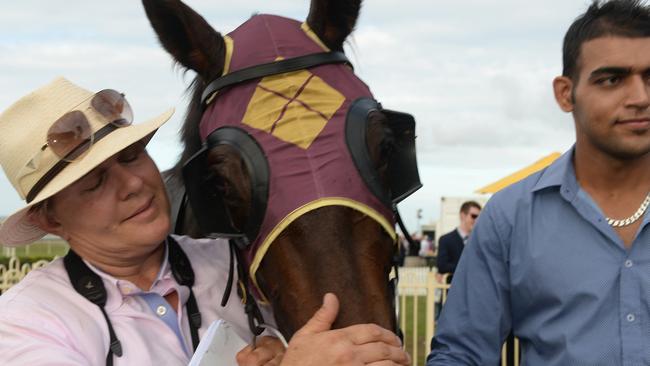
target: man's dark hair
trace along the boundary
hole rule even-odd
[[[479,210],[481,210],[482,209],[480,204],[478,202],[474,201],[467,201],[463,203],[460,208],[460,213],[462,213],[467,214],[472,207],[476,208]]]
[[[578,17],[569,28],[564,38],[563,51],[563,75],[576,81],[579,67],[578,62],[582,44],[593,39],[609,36],[616,36],[632,38],[650,37],[650,7],[642,0],[611,0],[603,2],[598,0],[594,0],[585,13]]]

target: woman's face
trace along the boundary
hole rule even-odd
[[[50,212],[51,220],[56,224],[53,232],[67,240],[72,248],[83,257],[91,261],[97,256],[127,261],[149,253],[157,248],[169,232],[170,226],[169,203],[161,176],[155,164],[146,152],[144,143],[138,142],[112,156],[80,179],[51,198],[49,202],[51,206]]]

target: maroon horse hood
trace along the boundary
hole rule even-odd
[[[226,126],[233,126],[243,129],[257,141],[267,157],[270,169],[268,205],[259,234],[253,241],[246,259],[253,282],[257,285],[255,273],[271,242],[292,222],[303,214],[320,207],[332,205],[342,205],[358,210],[375,219],[391,236],[395,237],[393,212],[371,193],[356,169],[345,141],[345,123],[348,110],[352,102],[361,97],[373,97],[369,89],[353,72],[349,66],[341,64],[327,64],[304,70],[277,75],[239,84],[219,92],[216,100],[204,113],[200,128],[203,142],[214,129]],[[326,47],[305,23],[273,15],[256,15],[225,37],[227,52],[224,74],[255,65],[326,51]]]

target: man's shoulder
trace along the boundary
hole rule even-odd
[[[494,194],[487,204],[501,205],[507,208],[518,205],[524,201],[528,201],[532,200],[536,193],[548,189],[558,189],[566,179],[567,173],[569,170],[573,169],[571,161],[573,154],[571,149],[559,157],[549,165],[506,187]]]
[[[458,234],[456,229],[453,230],[441,236],[439,240],[440,242],[453,240],[460,236]]]
[[[489,199],[481,213],[477,222],[477,227],[482,228],[487,226],[491,226],[504,238],[510,235],[512,228],[520,224],[526,225],[532,221],[535,222],[538,216],[548,214],[545,210],[534,210],[533,207],[539,199],[545,200],[555,196],[553,192],[559,192],[559,185],[555,183],[555,178],[551,184],[549,178],[553,175],[557,174],[557,170],[548,172],[552,165],[534,173],[523,179],[508,186],[497,192]]]
[[[543,169],[530,175],[525,178],[506,187],[495,193],[489,200],[485,207],[490,210],[511,211],[515,209],[523,203],[531,201],[535,193],[538,183],[547,169]]]

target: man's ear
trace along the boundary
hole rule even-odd
[[[553,81],[553,88],[556,101],[560,107],[564,112],[572,112],[574,108],[573,95],[573,81],[569,78],[565,76],[557,76]]]
[[[27,214],[27,218],[31,223],[47,233],[53,234],[61,237],[62,238],[66,239],[64,231],[61,224],[55,218],[51,209],[46,202],[42,204],[44,205],[39,205],[39,207],[32,207]]]

